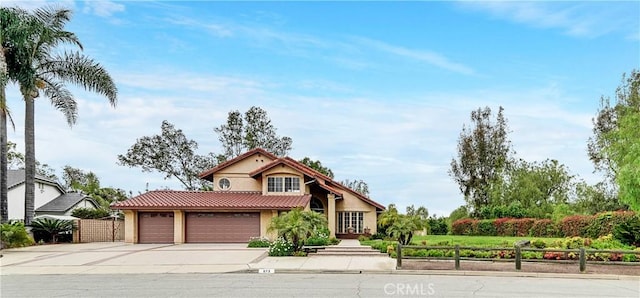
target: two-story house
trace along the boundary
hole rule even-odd
[[[382,205],[348,188],[328,177],[288,157],[280,158],[262,149],[254,149],[202,173],[199,178],[213,181],[214,191],[151,191],[115,204],[111,208],[123,210],[125,217],[125,243],[193,243],[248,242],[251,237],[274,237],[267,230],[272,218],[277,216],[281,212],[297,208],[301,208],[321,213],[327,217],[330,232],[332,236],[343,237],[354,237],[367,233],[376,233],[377,214],[385,209]]]
[[[22,170],[8,170],[7,174],[8,186],[8,218],[11,220],[23,220],[25,212],[25,170],[21,169]],[[42,206],[65,193],[64,188],[57,182],[36,174],[35,179],[36,184],[35,188],[34,209],[36,209]]]

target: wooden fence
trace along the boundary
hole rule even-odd
[[[555,263],[564,262],[579,263],[580,272],[586,272],[587,261],[587,255],[591,253],[618,254],[630,254],[640,256],[639,251],[621,250],[599,250],[582,248],[578,249],[567,249],[547,248],[543,249],[515,246],[510,248],[506,247],[498,248],[470,247],[463,247],[458,245],[454,246],[424,246],[404,245],[398,244],[396,254],[396,269],[402,269],[402,259],[427,259],[454,260],[454,264],[455,270],[460,270],[460,260],[489,261],[497,260],[493,258],[478,258],[460,257],[460,249],[479,251],[513,251],[515,255],[513,259],[500,259],[506,261],[514,261],[516,270],[521,270],[523,260],[522,257],[522,252],[526,251],[533,252],[555,252],[562,253],[567,257],[570,253],[577,256],[579,260],[574,260],[568,259],[560,261],[532,259],[524,260],[526,262],[544,262]],[[454,250],[453,257],[409,257],[402,254],[403,249],[450,250]],[[597,263],[633,265],[638,264],[637,262],[626,262],[616,261],[614,262],[599,262]]]
[[[107,242],[124,241],[124,221],[116,219],[107,219],[103,220],[99,219],[81,219],[76,221],[76,229],[73,234],[73,242],[76,243],[103,242]]]

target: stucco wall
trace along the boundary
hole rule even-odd
[[[242,160],[241,160],[226,168],[225,168],[214,174],[214,190],[218,191],[222,190],[219,186],[218,181],[222,178],[230,179],[231,185],[230,191],[261,191],[262,184],[260,179],[254,179],[247,174],[267,164],[273,160],[261,154],[255,154]]]
[[[277,233],[278,232],[274,231],[269,232],[268,229],[269,226],[273,217],[276,217],[278,214],[277,210],[262,210],[260,213],[260,232],[261,230],[260,236],[271,240],[275,240]]]
[[[24,219],[24,210],[25,206],[24,202],[25,194],[25,185],[22,184],[8,190],[8,218],[22,220]],[[42,189],[37,181],[36,182],[35,193],[34,210],[42,206],[62,194],[58,188],[48,184],[42,184]]]
[[[125,218],[125,232],[124,243],[138,243],[137,230],[138,222],[137,212],[132,210],[123,210]]]

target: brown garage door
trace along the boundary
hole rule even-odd
[[[216,213],[193,212],[187,213],[186,220],[186,242],[195,243],[239,243],[248,242],[251,237],[256,237],[260,236],[260,217],[259,213]]]
[[[174,216],[173,212],[141,212],[139,215],[138,227],[139,231],[139,235],[138,243],[174,243]]]

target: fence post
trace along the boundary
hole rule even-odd
[[[515,248],[515,262],[516,270],[521,270],[521,247],[520,245],[516,245]]]
[[[397,253],[396,251],[397,256],[397,260],[396,269],[401,269],[402,265],[402,246],[400,242],[398,242],[397,249]]]
[[[579,256],[580,272],[582,273],[586,271],[586,251],[584,247],[581,247],[580,249]]]
[[[459,270],[460,268],[460,249],[459,245],[455,245],[454,255],[455,261],[455,270]]]

